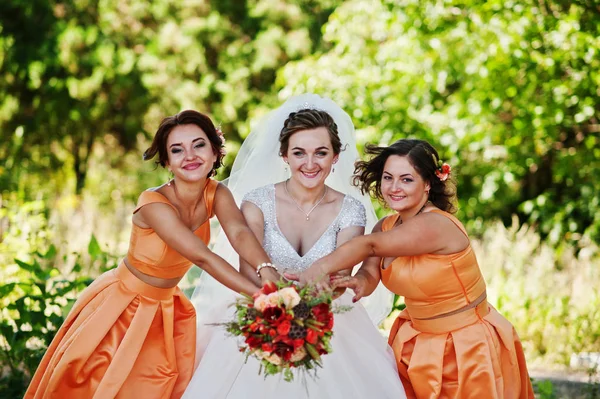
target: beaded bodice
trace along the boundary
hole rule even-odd
[[[264,228],[263,247],[273,262],[279,268],[278,272],[300,272],[306,269],[314,262],[335,250],[337,242],[337,234],[345,228],[352,226],[366,226],[366,214],[364,206],[358,200],[351,196],[345,195],[341,208],[337,216],[311,248],[302,256],[295,250],[284,235],[279,227],[277,219],[276,206],[275,186],[272,184],[252,190],[242,200],[255,204],[262,212],[264,219]]]

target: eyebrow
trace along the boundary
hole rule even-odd
[[[199,137],[197,138],[193,140],[192,139],[192,143],[193,145],[196,141],[200,140],[204,140],[204,138],[203,137]],[[182,143],[174,143],[170,145],[170,148],[174,146],[181,146],[184,144]]]
[[[411,176],[412,178],[412,174],[410,173],[406,173],[399,176],[400,177]],[[393,177],[393,174],[389,172],[384,170],[383,173],[384,174],[392,175]]]
[[[316,148],[315,151],[322,150],[331,150],[326,146],[323,146]],[[293,147],[292,150],[296,150],[296,149],[300,150],[305,151],[305,149],[301,147]]]

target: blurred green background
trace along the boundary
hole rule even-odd
[[[598,379],[585,354],[600,352],[600,250],[600,4],[593,0],[454,1],[446,0],[95,0],[2,0],[0,12],[0,397],[18,397],[77,293],[102,271],[115,266],[127,250],[132,206],[142,190],[166,182],[167,172],[142,162],[141,155],[162,118],[189,107],[209,114],[226,134],[228,155],[218,178],[225,178],[240,144],[260,117],[292,95],[311,91],[331,98],[350,114],[356,126],[360,146],[367,142],[387,144],[399,138],[412,137],[430,140],[452,166],[459,183],[460,216],[470,232],[489,287],[489,300],[516,325],[532,368],[581,370]],[[552,398],[551,387],[541,393]]]

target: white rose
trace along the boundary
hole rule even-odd
[[[268,362],[278,366],[281,365],[281,358],[276,354],[274,353],[264,358],[268,361]]]
[[[254,308],[255,308],[261,312],[263,312],[265,308],[266,309],[268,305],[267,296],[263,294],[261,294],[255,299],[254,304]]]
[[[274,292],[270,294],[268,294],[266,299],[267,303],[267,307],[275,307],[280,305],[281,303],[281,298],[279,294],[279,292]]]
[[[284,304],[287,309],[291,309],[300,303],[301,299],[299,295],[293,287],[287,287],[280,290],[279,294]]]
[[[305,358],[307,354],[306,349],[305,351],[304,347],[300,347],[294,351],[290,359],[291,362],[296,362],[301,360]]]

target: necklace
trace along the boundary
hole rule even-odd
[[[305,214],[307,222],[309,220],[309,216],[314,210],[323,200],[327,194],[328,188],[329,187],[325,186],[325,190],[322,197],[321,197],[309,211],[308,213],[304,211],[294,198],[289,192],[287,186],[288,180],[290,179],[286,180],[284,184],[284,188],[286,193],[290,198],[299,210],[304,214]]]
[[[421,213],[423,212],[423,211],[430,202],[431,201],[427,201],[421,208],[414,216],[416,216]],[[400,215],[394,226],[400,225],[403,223],[402,218]]]

